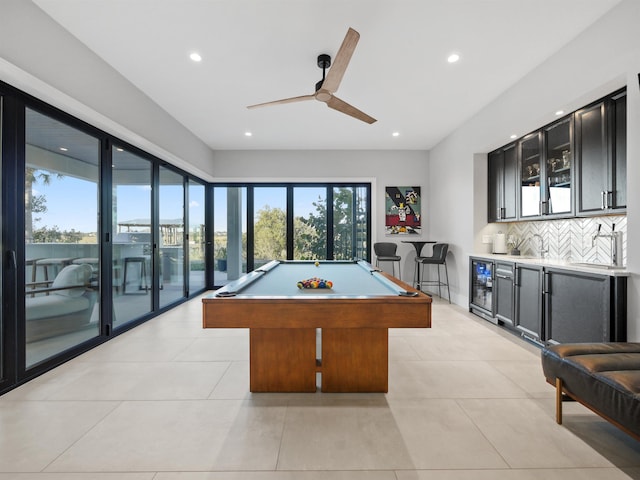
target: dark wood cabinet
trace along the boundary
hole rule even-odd
[[[542,196],[543,174],[544,164],[542,160],[542,138],[540,132],[536,132],[526,136],[518,143],[520,159],[520,207],[519,218],[526,219],[538,217],[542,215]]]
[[[626,92],[620,92],[575,112],[576,138],[576,154],[578,186],[576,201],[578,214],[599,214],[626,208]]]
[[[573,211],[573,197],[572,193],[573,177],[573,117],[572,115],[543,129],[543,137],[545,157],[545,163],[543,185],[543,203],[542,214],[547,215],[570,215]]]
[[[531,219],[546,216],[570,216],[573,211],[572,185],[573,181],[572,164],[573,138],[573,117],[569,116],[523,138],[519,143],[520,151],[520,172],[521,176],[520,195],[520,219]]]
[[[561,269],[547,268],[544,274],[544,311],[546,339],[548,343],[599,342],[626,341],[626,277],[617,277],[605,275],[597,275]]]
[[[473,307],[469,310],[487,319],[516,331],[523,337],[539,345],[558,343],[593,342],[623,342],[627,340],[627,276],[612,274],[599,274],[555,266],[524,262],[520,263],[497,259],[493,261],[473,256],[472,263],[478,265],[493,264],[493,310],[484,310],[480,313]],[[470,298],[470,307],[474,306],[474,299]],[[486,272],[484,265],[478,272]],[[488,318],[490,312],[494,317]]]
[[[515,265],[511,262],[496,262],[495,267],[494,296],[495,294],[495,317],[499,323],[513,326],[514,322],[514,271]]]
[[[489,154],[488,159],[488,222],[535,220],[552,217],[557,218],[623,212],[626,207],[626,129],[626,89],[622,89],[549,125]]]
[[[542,292],[543,268],[539,266],[521,264],[517,264],[515,271],[515,307],[514,324],[516,329],[520,331],[523,336],[537,343],[542,343],[544,340],[543,327],[543,297]]]
[[[489,192],[488,213],[489,222],[512,221],[517,218],[517,154],[515,144],[502,148],[489,154],[488,159]]]
[[[626,92],[625,91],[613,96],[611,106],[613,112],[610,116],[613,122],[613,148],[612,155],[613,163],[611,166],[612,175],[611,182],[611,199],[610,208],[615,209],[621,209],[626,208],[627,200],[627,160],[626,156],[627,148],[627,115]]]
[[[604,101],[576,112],[576,136],[578,145],[576,149],[578,166],[578,180],[579,190],[577,196],[577,207],[578,213],[596,212],[601,213],[604,208],[604,194],[607,175],[607,150],[605,110]]]

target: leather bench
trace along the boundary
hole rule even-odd
[[[561,344],[545,348],[542,352],[542,366],[546,381],[556,386],[556,422],[562,424],[562,400],[567,396],[582,404],[635,438],[640,441],[640,343],[583,343],[579,344]]]

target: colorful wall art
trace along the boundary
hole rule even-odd
[[[420,234],[421,230],[421,187],[411,186],[399,186],[395,187],[386,187],[385,192],[385,234],[392,235],[403,235]]]

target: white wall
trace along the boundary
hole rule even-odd
[[[351,181],[372,183],[372,195],[374,201],[372,205],[372,241],[393,241],[399,244],[398,253],[403,257],[402,270],[402,278],[410,283],[413,277],[415,252],[412,246],[399,242],[407,237],[385,236],[384,223],[385,186],[422,186],[423,204],[423,232],[417,239],[427,239],[431,236],[426,224],[432,210],[425,198],[429,185],[428,151],[343,151],[319,150],[305,151],[284,150],[280,151],[219,151],[215,152],[214,169],[217,181],[264,182],[274,181],[299,182],[312,182],[325,181],[330,182]],[[385,264],[383,269],[391,271],[390,264]]]
[[[1,0],[0,31],[0,80],[20,89],[165,160],[205,179],[211,179],[211,162],[213,154],[211,149],[96,55],[62,28],[30,1],[20,0]]]
[[[553,112],[560,108],[570,112],[628,83],[628,176],[630,187],[632,180],[640,178],[640,98],[637,75],[640,70],[640,29],[636,26],[640,15],[640,1],[626,0],[476,115],[460,128],[430,151],[430,197],[433,213],[429,220],[431,234],[435,237],[446,239],[455,244],[453,249],[456,261],[456,278],[466,279],[468,275],[468,264],[464,256],[483,247],[479,242],[482,233],[494,231],[496,226],[486,226],[486,194],[473,194],[480,189],[486,190],[486,174],[484,166],[477,168],[477,162],[486,162],[483,154],[508,143],[510,134],[523,135],[554,120]],[[630,188],[628,202],[628,269],[631,273],[628,306],[629,340],[640,340],[640,217],[640,194],[637,189]],[[468,285],[461,279],[455,290],[455,302],[465,306],[468,301]],[[480,208],[473,202],[484,202]]]

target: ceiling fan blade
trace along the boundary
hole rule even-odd
[[[359,33],[350,27],[335,57],[327,75],[321,87],[334,94],[338,89],[344,74],[352,56],[360,37]]]
[[[283,104],[291,103],[309,100],[315,99],[315,95],[306,95],[294,97],[273,101],[258,104],[247,106],[248,109],[250,109],[267,106]]]
[[[376,119],[368,115],[347,103],[340,99],[334,96],[332,96],[326,103],[328,107],[349,115],[366,123],[371,124],[377,121]]]

